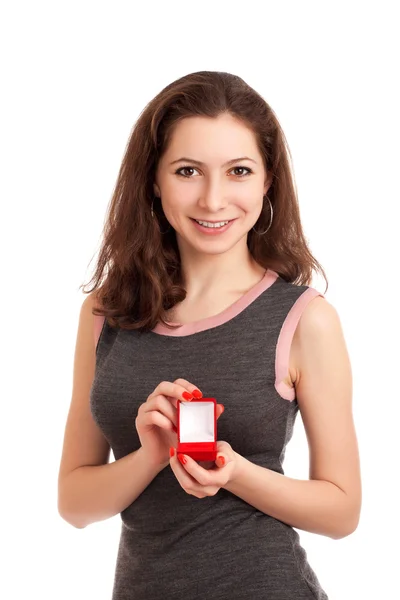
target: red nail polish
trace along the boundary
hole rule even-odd
[[[173,457],[175,453],[175,449],[174,447],[170,447],[169,451],[170,457]]]
[[[191,400],[193,397],[193,395],[186,391],[182,393],[182,397],[187,400]]]
[[[202,397],[203,395],[201,391],[197,389],[194,389],[192,393],[194,397],[198,399]]]
[[[220,456],[219,459],[220,464],[225,465],[225,458],[222,456]]]
[[[179,460],[182,464],[186,464],[187,462],[187,460],[184,455],[180,454],[177,455]]]
[[[222,408],[222,413],[221,414],[224,412],[225,408],[223,404],[220,404],[220,405]]]

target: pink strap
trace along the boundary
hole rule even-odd
[[[295,331],[301,316],[305,308],[312,299],[318,296],[324,297],[324,295],[314,288],[310,287],[301,294],[292,307],[287,315],[282,327],[278,340],[276,350],[275,372],[276,374],[275,387],[279,394],[285,399],[291,401],[295,399],[295,388],[288,385],[284,380],[288,372],[290,361],[290,354],[291,346]]]
[[[94,315],[94,336],[95,350],[97,347],[98,341],[100,336],[105,318],[104,316],[100,315]]]

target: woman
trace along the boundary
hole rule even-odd
[[[358,525],[361,502],[360,468],[352,412],[351,368],[338,314],[319,291],[309,286],[313,269],[324,271],[308,249],[301,225],[295,187],[285,137],[270,106],[239,77],[218,71],[189,74],[167,86],[145,108],[132,132],[121,167],[106,224],[94,284],[82,306],[75,355],[73,396],[66,427],[59,477],[59,512],[66,521],[79,528],[121,513],[122,524],[112,600],[193,600],[199,598],[231,600],[327,599],[302,547],[295,528],[339,539],[352,533]],[[177,456],[177,402],[203,396],[217,399],[218,451],[215,463],[197,462],[189,456]],[[300,409],[310,448],[310,480],[295,480],[284,475],[282,463]],[[110,448],[116,460],[109,464]]]

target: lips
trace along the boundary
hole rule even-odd
[[[198,221],[200,221],[215,224],[215,223],[226,222],[228,221],[229,222],[236,219],[221,219],[217,221],[213,221],[205,219],[195,219],[191,218],[191,220]]]

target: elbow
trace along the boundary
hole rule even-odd
[[[352,534],[357,530],[359,523],[360,517],[360,513],[358,513],[350,522],[350,524],[345,531],[342,537],[343,538],[348,536]]]
[[[78,529],[84,529],[87,525],[80,522],[73,516],[72,516],[68,513],[58,510],[59,514],[62,518],[65,521],[69,524]]]
[[[65,480],[61,481],[59,478],[58,486],[57,507],[58,513],[64,521],[78,529],[82,529],[86,527],[87,523],[83,523],[81,518],[79,518],[79,513],[76,506],[73,506],[72,498],[67,489],[65,485]]]
[[[358,527],[360,518],[360,510],[356,514],[352,514],[346,519],[342,519],[335,529],[335,531],[329,535],[330,538],[336,540],[342,539],[349,536],[355,532]]]
[[[339,540],[349,536],[353,533],[354,533],[357,528],[357,526],[354,527],[337,530],[329,535],[330,538],[334,540]]]
[[[74,527],[78,529],[84,529],[87,525],[86,523],[82,523],[77,517],[71,510],[67,510],[65,506],[62,505],[59,498],[58,505],[58,512],[62,519]]]
[[[336,514],[335,522],[334,526],[332,525],[331,531],[328,535],[331,539],[338,540],[349,536],[357,530],[359,524],[361,511],[361,506],[362,502],[360,493],[355,496],[342,491],[344,495],[342,496],[343,502]]]

